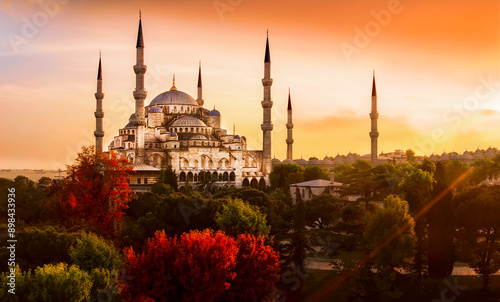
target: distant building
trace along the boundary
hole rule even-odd
[[[339,189],[344,184],[337,182],[335,182],[333,172],[330,175],[330,180],[319,179],[297,183],[290,185],[290,194],[294,201],[294,203],[297,199],[297,188],[299,192],[301,197],[305,201],[309,200],[316,196],[323,194],[328,194],[334,196],[339,196]]]

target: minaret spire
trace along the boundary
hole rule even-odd
[[[197,87],[197,100],[196,100],[199,105],[199,106],[203,106],[204,102],[203,98],[202,97],[202,85],[201,68],[201,61],[200,59],[199,66],[198,82]]]
[[[378,160],[378,139],[379,135],[377,122],[378,122],[379,113],[377,111],[377,96],[375,78],[375,71],[373,71],[372,95],[371,96],[371,111],[370,115],[371,123],[371,132],[369,133],[371,140],[371,161],[372,165],[376,165]]]
[[[97,89],[95,94],[96,102],[96,110],[94,114],[96,119],[96,130],[94,131],[94,135],[96,139],[95,145],[96,151],[103,152],[103,138],[104,134],[103,127],[103,119],[104,113],[102,109],[102,101],[104,97],[102,90],[102,81],[103,81],[102,77],[101,56],[101,52],[99,55],[99,60],[97,80]]]
[[[135,163],[144,163],[145,152],[144,147],[144,135],[146,122],[145,115],[144,101],[147,95],[145,88],[145,84],[144,77],[147,67],[144,63],[144,44],[142,28],[142,17],[140,11],[140,16],[136,49],[136,65],[134,65],[134,71],[136,75],[136,87],[133,93],[135,101],[135,117],[134,124],[136,128],[135,131]]]
[[[293,132],[292,111],[291,98],[290,93],[290,89],[289,87],[288,96],[287,119],[288,118],[286,126],[287,130],[287,137],[286,141],[287,145],[287,159],[292,160],[293,160],[293,141],[294,143],[292,132]]]
[[[271,117],[271,109],[273,105],[271,98],[271,88],[273,81],[271,77],[271,66],[269,46],[269,39],[267,33],[266,43],[266,47],[264,65],[264,77],[262,80],[262,84],[264,89],[264,93],[263,100],[261,104],[263,108],[263,123],[261,124],[261,128],[263,132],[263,144],[262,171],[266,176],[270,173],[272,168],[271,135],[273,128]]]

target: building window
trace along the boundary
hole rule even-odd
[[[148,179],[146,178],[144,178],[144,184],[148,184]]]
[[[137,178],[137,184],[141,184],[141,178]]]

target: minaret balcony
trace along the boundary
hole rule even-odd
[[[133,91],[134,100],[135,99],[145,99],[147,95],[147,92],[143,90],[137,90]]]
[[[272,131],[273,129],[273,124],[271,123],[267,123],[269,124],[261,124],[261,129],[264,131]]]
[[[95,98],[101,100],[104,98],[104,93],[100,92],[96,93],[95,94]]]
[[[289,144],[293,144],[294,143],[294,139],[286,139],[286,143]]]
[[[94,130],[94,136],[97,137],[103,137],[104,135],[104,131],[100,130],[96,130],[95,132]]]
[[[273,104],[273,101],[263,101],[261,102],[262,108],[266,109],[268,108],[272,108]]]
[[[379,113],[377,112],[374,112],[370,113],[370,118],[373,119],[378,119],[379,115]]]
[[[147,68],[147,66],[145,65],[134,65],[134,72],[137,74],[144,74],[146,72]]]
[[[273,82],[273,79],[271,78],[263,78],[262,81],[262,85],[265,86],[271,86]]]
[[[287,129],[292,129],[294,125],[293,123],[287,123],[286,126]]]
[[[95,117],[98,118],[103,118],[104,116],[104,112],[100,111],[101,112],[94,112]]]

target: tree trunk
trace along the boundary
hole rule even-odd
[[[483,274],[483,290],[487,290],[488,289],[489,281],[489,274]]]

